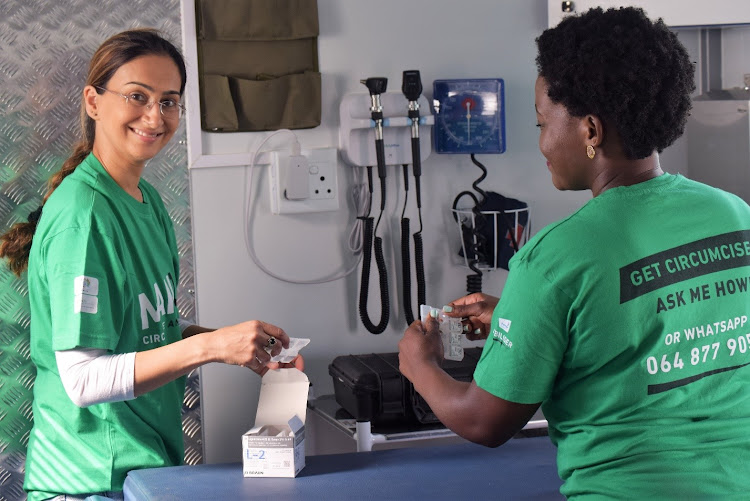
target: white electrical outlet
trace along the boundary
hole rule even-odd
[[[312,212],[334,211],[339,209],[339,202],[337,180],[338,165],[336,148],[323,148],[319,149],[304,150],[300,153],[308,159],[309,188],[309,195],[307,199],[301,200],[290,200],[285,197],[285,169],[288,162],[284,161],[290,156],[290,151],[272,152],[270,169],[271,211],[275,214],[288,214]]]

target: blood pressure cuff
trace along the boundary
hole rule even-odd
[[[481,214],[474,217],[474,225],[472,225],[472,218],[468,218],[461,226],[463,245],[459,253],[463,258],[465,248],[471,261],[475,255],[479,256],[479,262],[492,268],[499,267],[507,270],[509,261],[523,242],[522,238],[529,223],[529,210],[517,210],[529,207],[526,203],[516,199],[506,197],[495,192],[486,192],[486,196],[477,207]],[[477,245],[474,253],[474,245]],[[497,249],[495,244],[497,240]]]
[[[295,129],[316,127],[321,123],[321,76],[319,72],[317,40],[319,33],[317,0],[199,0],[196,4],[200,90],[201,124],[203,130],[220,132],[277,130],[283,128]]]

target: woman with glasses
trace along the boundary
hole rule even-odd
[[[171,221],[157,191],[141,177],[147,162],[164,148],[177,130],[184,108],[181,102],[186,80],[185,62],[177,49],[152,29],[125,31],[105,41],[92,57],[82,97],[81,116],[82,138],[60,171],[52,176],[42,207],[30,215],[29,222],[17,224],[4,236],[0,254],[8,259],[10,268],[19,275],[28,268],[31,314],[31,357],[37,368],[33,405],[34,425],[29,439],[24,486],[31,501],[46,499],[81,499],[93,495],[122,498],[123,481],[130,469],[181,464],[184,453],[181,416],[185,374],[207,362],[219,362],[244,366],[261,375],[280,364],[269,362],[290,340],[281,328],[259,321],[251,321],[213,331],[181,322],[176,305],[176,290],[179,278],[179,258]]]

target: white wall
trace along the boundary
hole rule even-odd
[[[528,202],[532,212],[532,233],[575,210],[591,197],[588,193],[560,193],[551,185],[543,156],[538,152],[534,110],[535,38],[547,25],[547,0],[463,0],[379,0],[318,0],[320,24],[319,52],[322,81],[322,125],[314,129],[296,131],[304,148],[338,146],[339,101],[345,93],[367,91],[358,81],[369,76],[388,76],[390,90],[400,90],[402,70],[420,69],[426,96],[432,98],[432,81],[445,78],[500,77],[505,80],[507,153],[480,157],[490,171],[482,186]],[[336,355],[395,351],[406,325],[400,307],[400,266],[398,221],[403,201],[400,168],[390,167],[386,219],[381,225],[389,265],[392,307],[389,328],[378,337],[367,332],[358,316],[359,271],[342,280],[322,285],[291,285],[266,276],[251,260],[243,242],[244,167],[216,167],[191,170],[198,322],[205,326],[219,326],[257,318],[283,327],[290,336],[313,339],[304,350],[306,369],[316,396],[333,392],[327,366]],[[252,234],[257,254],[265,265],[276,273],[302,280],[333,274],[356,263],[345,245],[355,215],[349,197],[338,212],[284,216],[270,214],[267,167],[257,167],[254,172]],[[480,172],[465,155],[432,155],[423,165],[423,210],[428,303],[439,306],[464,294],[467,269],[459,265],[458,238],[449,210],[456,193],[469,188]],[[204,367],[201,375],[205,458],[208,463],[240,460],[240,435],[253,424],[260,380],[248,370],[214,364]],[[208,154],[252,151],[267,134],[203,134],[201,147]],[[319,420],[311,419],[308,432],[312,440],[308,455],[335,450],[330,441],[342,440],[341,436],[325,432]],[[499,295],[507,273],[503,269],[485,276],[483,291]],[[351,188],[356,172],[339,160],[339,189],[343,193]],[[370,315],[376,323],[379,318],[378,289],[371,287]],[[263,149],[288,149],[288,138],[280,134]],[[678,154],[671,169],[668,155],[663,156],[666,170],[678,172],[684,155]]]

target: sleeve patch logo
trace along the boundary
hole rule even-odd
[[[99,282],[97,278],[83,275],[74,278],[74,313],[85,313],[96,314],[98,310],[98,297]]]
[[[511,326],[511,320],[501,318],[498,319],[498,324],[499,328],[503,330],[507,333],[508,333]]]

